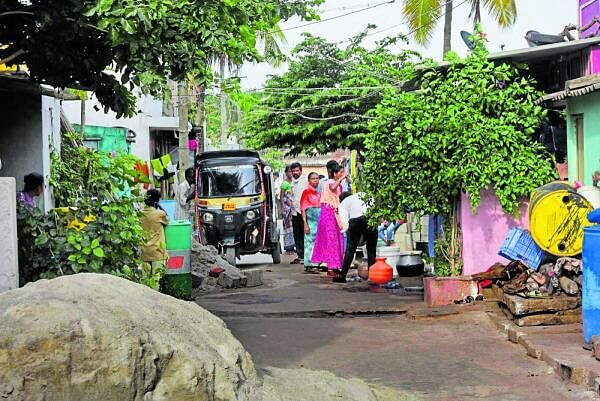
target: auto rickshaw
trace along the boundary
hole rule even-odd
[[[228,150],[199,153],[194,160],[197,168],[198,208],[200,232],[204,243],[215,246],[230,264],[235,266],[238,258],[244,254],[267,253],[271,255],[275,264],[281,263],[280,237],[275,212],[275,198],[272,171],[271,167],[262,162],[258,153],[250,150]]]

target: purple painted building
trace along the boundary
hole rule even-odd
[[[596,16],[600,16],[600,0],[579,0],[579,25],[582,27],[591,22]],[[586,74],[600,73],[600,46],[595,46],[590,53],[588,68]],[[600,27],[599,23],[593,25],[581,34],[581,39],[595,36],[596,32]]]

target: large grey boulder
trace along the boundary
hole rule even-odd
[[[409,400],[393,390],[370,385],[358,379],[344,379],[327,372],[267,368],[259,378],[250,356],[221,320],[194,303],[182,301],[114,276],[95,274],[78,274],[50,280],[43,280],[0,294],[0,400],[15,401],[243,401],[395,401]]]
[[[178,300],[114,276],[95,274],[80,274],[49,280],[42,280],[0,295],[0,400],[138,400],[142,401],[177,400],[212,400],[237,401],[256,400],[257,376],[251,357],[229,331],[221,320],[195,304]]]

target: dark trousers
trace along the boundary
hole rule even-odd
[[[292,225],[294,237],[296,251],[298,258],[303,259],[304,257],[304,224],[303,219],[301,214],[297,214],[292,216]]]
[[[368,265],[370,266],[375,263],[376,249],[378,237],[378,233],[377,228],[369,226],[366,217],[362,216],[361,217],[350,219],[348,229],[346,233],[347,239],[347,243],[341,274],[345,278],[347,274],[354,257],[358,245],[362,236],[364,236],[366,241],[367,255]]]

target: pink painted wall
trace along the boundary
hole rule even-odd
[[[527,215],[527,203],[522,204],[520,218],[516,220],[513,216],[507,214],[503,211],[493,190],[482,191],[481,198],[481,203],[475,214],[472,213],[467,194],[463,194],[461,200],[461,225],[463,241],[463,260],[464,264],[463,275],[469,275],[485,271],[496,262],[508,263],[508,260],[497,254],[509,230],[514,227],[529,228],[529,221]]]

